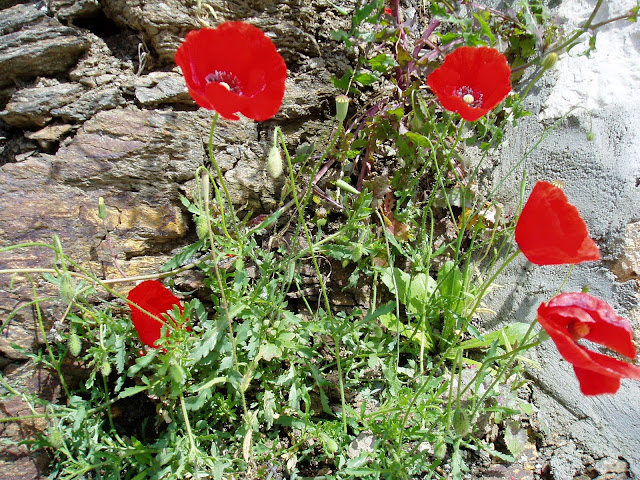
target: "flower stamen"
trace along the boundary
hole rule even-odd
[[[476,108],[482,108],[483,104],[483,96],[482,92],[474,91],[471,87],[463,86],[452,92],[457,96],[462,99],[465,103],[471,107]]]
[[[583,338],[589,334],[591,330],[589,326],[586,323],[578,321],[572,321],[568,326],[568,330],[571,336],[574,341]]]
[[[217,70],[205,76],[205,81],[208,83],[217,83],[221,85],[231,92],[236,93],[242,93],[240,87],[240,83],[238,78],[234,75],[230,73],[223,71]]]

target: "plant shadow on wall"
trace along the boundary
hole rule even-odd
[[[494,332],[483,332],[477,321],[485,296],[499,272],[522,252],[535,265],[573,264],[601,259],[584,222],[558,185],[538,181],[517,219],[506,217],[491,195],[477,186],[479,166],[467,165],[460,148],[465,142],[489,150],[501,140],[504,128],[526,114],[521,100],[562,51],[572,45],[590,26],[563,36],[538,4],[525,4],[514,17],[467,2],[425,4],[409,19],[395,2],[375,1],[339,12],[351,17],[351,29],[333,34],[359,52],[357,65],[333,83],[345,93],[336,99],[336,115],[320,139],[290,152],[284,132],[276,126],[267,165],[270,176],[286,179],[278,209],[258,216],[235,209],[211,145],[217,122],[238,120],[238,113],[260,122],[274,117],[283,100],[287,66],[269,38],[246,22],[231,22],[189,33],[175,55],[193,100],[213,114],[208,146],[212,169],[198,168],[196,192],[180,200],[194,217],[198,239],[166,263],[159,274],[133,278],[99,278],[86,270],[56,236],[51,244],[24,244],[1,248],[1,252],[45,246],[56,255],[52,267],[0,273],[23,274],[34,286],[33,308],[46,344],[40,351],[22,353],[59,376],[62,394],[58,402],[43,401],[0,378],[3,398],[19,397],[31,407],[32,417],[47,419],[47,431],[23,442],[34,449],[46,449],[52,457],[50,478],[168,479],[199,478],[462,478],[482,455],[495,461],[516,462],[531,442],[526,416],[533,412],[523,371],[530,361],[524,353],[549,336],[576,372],[577,385],[585,395],[616,393],[622,379],[640,379],[630,323],[602,301],[584,292],[559,294],[538,308],[538,320],[520,319]],[[56,334],[47,336],[41,314],[36,275],[57,286],[64,309]],[[535,72],[512,92],[511,81],[528,65]],[[113,288],[120,282],[132,286],[126,299]],[[80,368],[83,376],[71,383],[68,368]],[[99,219],[108,219],[103,199],[97,205]],[[341,302],[346,292],[359,299],[355,305]],[[589,347],[600,345],[624,358]]]

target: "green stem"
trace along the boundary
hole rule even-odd
[[[494,281],[511,262],[521,253],[519,249],[509,257],[502,264],[487,281],[484,282],[477,296],[477,299],[473,306],[469,312],[469,317],[473,316],[475,312],[483,298],[488,288],[492,285]]]
[[[295,186],[295,181],[291,159],[287,149],[284,148],[285,155],[287,162],[289,172],[290,180],[293,186],[292,191],[293,198],[298,212],[299,222],[302,227],[309,246],[309,253],[311,257],[314,268],[318,277],[322,295],[328,317],[332,327],[332,336],[334,341],[334,345],[338,375],[340,395],[341,397],[343,432],[347,434],[347,419],[346,402],[344,388],[344,384],[340,353],[340,339],[336,334],[335,321],[331,312],[331,306],[325,286],[313,247],[313,241],[304,217],[304,212],[297,194]],[[313,179],[319,167],[312,173],[311,180],[313,183]],[[284,138],[282,132],[279,133],[284,146]],[[330,149],[335,140],[330,143]],[[309,191],[313,190],[309,187]],[[305,196],[304,200],[308,197]]]
[[[185,403],[183,394],[181,392],[180,397],[180,403],[183,417],[186,429],[190,447],[191,453],[197,449],[191,427]]]
[[[216,171],[220,183],[225,194],[229,209],[231,210],[231,215],[234,226],[234,231],[239,238],[239,231],[236,217],[233,209],[233,205],[229,191],[224,180],[223,174],[215,158],[213,151],[213,137],[217,121],[220,115],[216,112],[213,119],[209,136],[208,149],[209,157]],[[226,227],[225,215],[223,206],[221,206],[220,213],[222,221],[222,227],[227,237],[231,238]]]

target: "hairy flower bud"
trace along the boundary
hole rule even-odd
[[[555,53],[551,53],[544,57],[542,61],[542,66],[544,70],[548,70],[554,67],[558,59],[558,55]]]
[[[67,340],[67,346],[72,356],[76,357],[80,354],[82,346],[80,338],[75,332],[71,332]]]
[[[275,179],[279,178],[283,172],[283,162],[280,150],[276,145],[273,145],[269,152],[267,163],[267,170],[270,176]]]
[[[195,221],[196,225],[196,231],[197,235],[200,240],[207,238],[208,234],[208,229],[207,220],[204,214],[196,217]]]
[[[69,304],[74,300],[75,294],[76,286],[74,281],[69,272],[66,271],[61,273],[60,277],[59,292],[61,298],[64,303]]]
[[[101,363],[100,369],[103,376],[108,377],[110,374],[112,370],[112,368],[109,362],[105,360]]]
[[[171,377],[172,380],[176,383],[181,384],[184,379],[184,372],[181,366],[177,364],[171,364],[169,369],[169,373]]]
[[[470,423],[469,418],[466,412],[460,409],[456,409],[454,413],[452,422],[455,432],[462,437],[466,436],[470,430]]]

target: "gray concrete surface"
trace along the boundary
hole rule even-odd
[[[496,282],[503,287],[493,290],[487,302],[499,315],[484,319],[487,327],[514,321],[532,321],[541,302],[547,301],[558,291],[578,291],[586,286],[592,294],[609,302],[619,314],[631,319],[634,326],[636,342],[640,337],[640,309],[636,281],[619,282],[611,271],[622,253],[623,238],[627,224],[640,220],[640,59],[640,26],[627,22],[608,25],[598,39],[598,50],[591,59],[562,56],[554,71],[548,72],[527,101],[533,115],[524,119],[518,127],[506,135],[504,144],[491,154],[493,165],[490,176],[494,185],[544,136],[544,140],[499,189],[495,197],[504,202],[506,211],[517,208],[521,178],[527,172],[527,195],[537,180],[561,180],[569,200],[578,208],[603,255],[602,261],[577,265],[564,285],[569,266],[534,266],[522,257],[512,264]],[[631,474],[640,477],[640,382],[624,380],[617,395],[586,397],[581,394],[572,367],[559,356],[553,343],[549,340],[531,355],[541,366],[540,370],[531,369],[540,421],[549,434],[566,439],[568,443],[557,450],[551,463],[555,478],[573,478],[576,462],[566,445],[575,445],[575,455],[585,452],[596,459],[604,457],[623,458],[630,464]],[[578,21],[595,1],[565,0],[559,8],[560,13],[573,12],[572,22]],[[626,6],[624,1],[610,3],[600,17],[613,14]],[[592,129],[594,137],[590,142],[585,135]],[[582,107],[568,114],[573,107]]]

